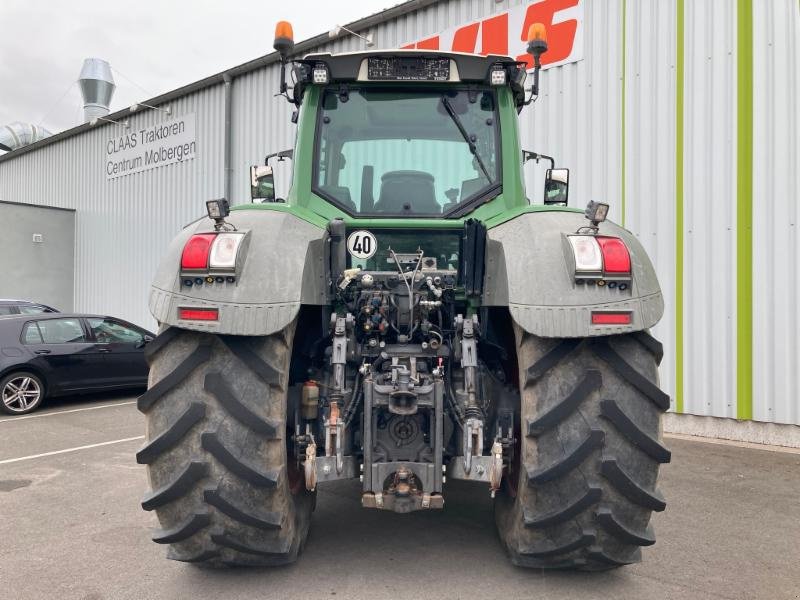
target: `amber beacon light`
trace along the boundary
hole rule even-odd
[[[528,41],[527,49],[528,53],[533,57],[534,77],[532,88],[532,98],[539,95],[539,73],[541,66],[540,56],[548,50],[547,39],[547,33],[544,24],[538,22],[533,24],[529,27],[527,39]]]
[[[538,22],[532,24],[529,28],[527,37],[528,45],[528,52],[536,58],[538,63],[538,58],[542,53],[546,52],[548,47],[547,42],[547,33],[544,24]]]
[[[291,51],[294,45],[293,32],[292,25],[287,21],[280,21],[276,24],[274,44],[273,47],[284,59]]]

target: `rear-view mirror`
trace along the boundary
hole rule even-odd
[[[544,191],[544,204],[551,205],[567,206],[568,200],[569,178],[569,169],[548,169],[546,173]]]
[[[251,192],[251,196],[252,200],[261,199],[262,201],[275,202],[275,186],[273,170],[271,166],[250,166]]]

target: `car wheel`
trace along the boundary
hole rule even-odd
[[[0,411],[10,414],[23,414],[31,412],[40,406],[45,394],[45,389],[42,380],[37,376],[28,372],[13,372],[0,379]]]

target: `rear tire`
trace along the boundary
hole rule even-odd
[[[15,415],[22,415],[32,412],[38,408],[45,396],[45,386],[41,378],[27,371],[15,371],[0,378],[0,412]]]
[[[297,482],[294,459],[289,455],[287,440],[291,439],[286,427],[287,388],[294,323],[281,332],[265,337],[220,336],[169,328],[147,346],[146,356],[151,365],[148,391],[138,399],[138,408],[147,415],[147,443],[137,454],[137,463],[146,464],[152,491],[141,501],[144,510],[155,510],[162,529],[154,532],[153,541],[169,545],[167,558],[214,566],[275,566],[295,561],[307,537],[315,496]]]
[[[589,339],[544,339],[516,329],[521,395],[520,439],[521,465],[517,473],[508,474],[518,483],[502,489],[495,506],[498,532],[516,566],[561,569],[603,570],[641,561],[640,547],[655,543],[649,522],[652,511],[665,510],[665,500],[655,488],[659,465],[670,461],[670,452],[661,443],[661,415],[669,406],[669,397],[659,389],[657,367],[662,355],[661,345],[646,332]]]

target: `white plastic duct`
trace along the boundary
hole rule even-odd
[[[109,107],[116,86],[113,77],[109,63],[101,59],[87,57],[84,61],[79,78],[79,82],[84,102],[84,122],[89,122],[94,118],[107,115],[110,111]]]
[[[27,123],[16,122],[0,127],[0,150],[7,151],[11,151],[43,139],[52,135],[50,131],[40,126]]]

